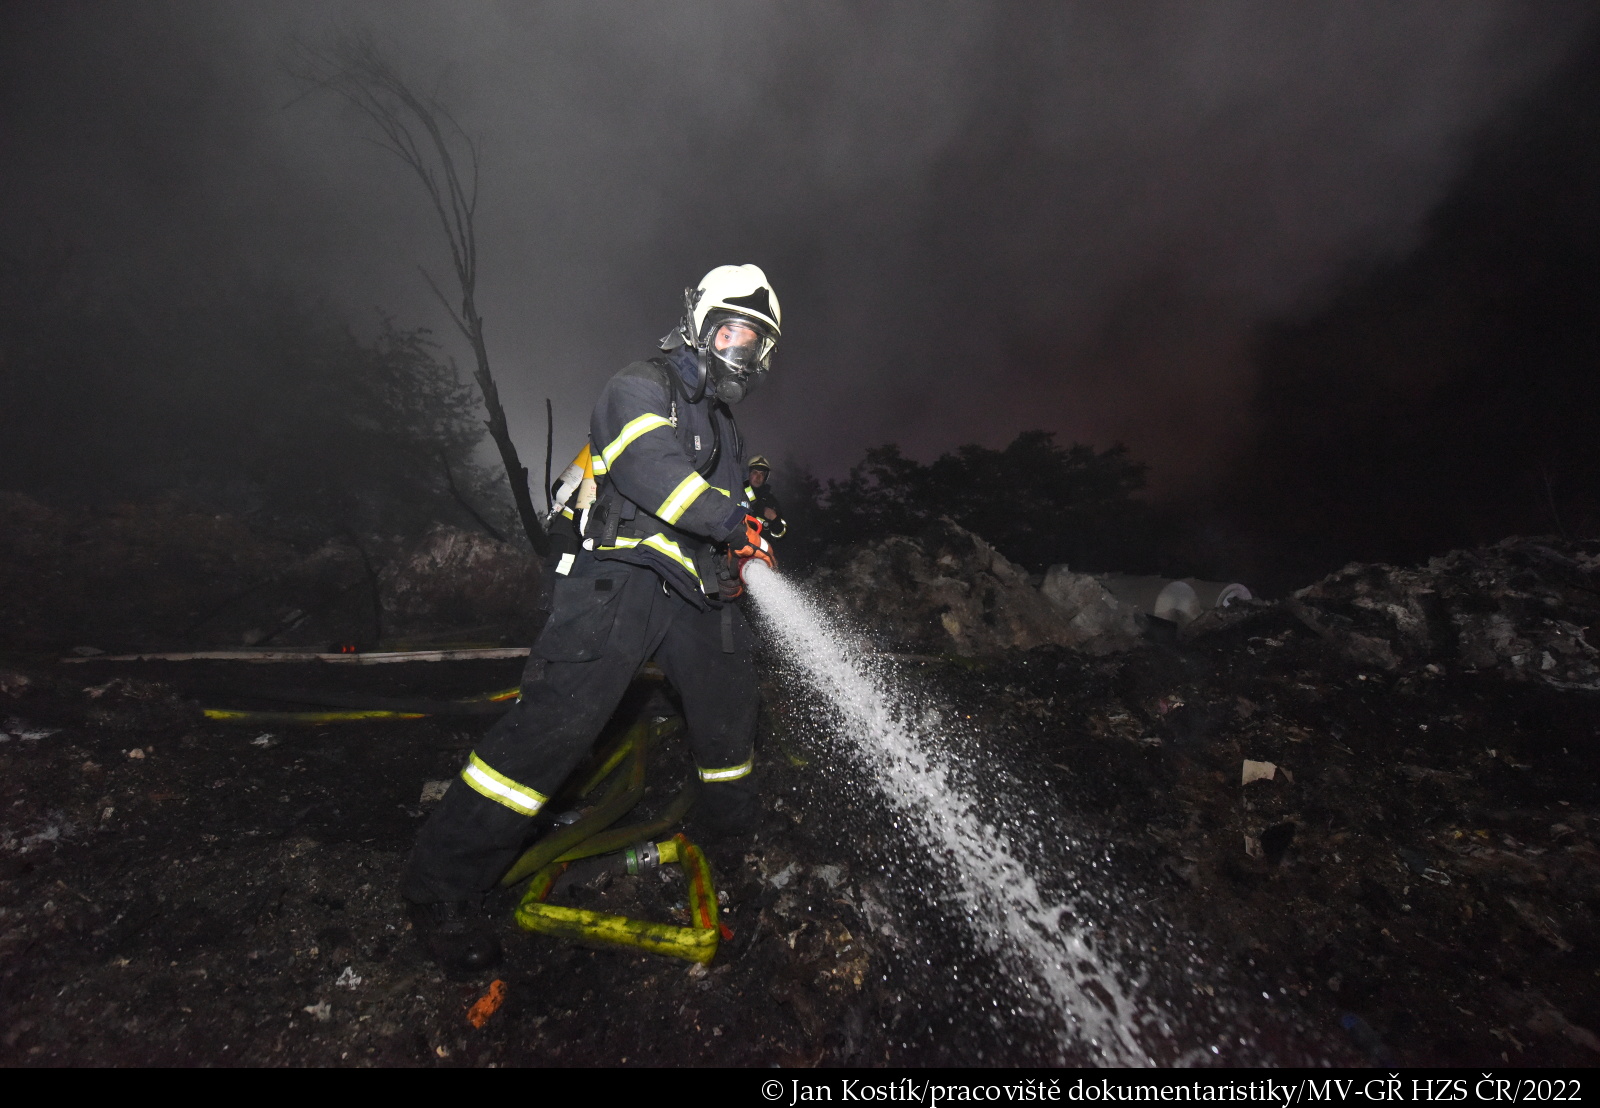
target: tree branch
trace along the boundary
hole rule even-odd
[[[326,50],[299,44],[298,76],[312,87],[334,91],[364,114],[377,128],[384,146],[409,168],[423,186],[447,242],[459,286],[460,306],[456,309],[425,269],[421,270],[429,287],[472,347],[476,364],[474,374],[489,417],[485,422],[500,454],[524,531],[531,545],[541,556],[548,552],[548,536],[530,495],[527,473],[512,442],[489,362],[481,318],[475,304],[477,249],[474,225],[481,167],[479,147],[435,95],[421,99],[382,54],[369,35],[344,35]],[[465,149],[471,172],[469,185],[463,182],[450,139],[452,134]]]
[[[453,472],[446,454],[441,450],[438,456],[446,477],[448,490],[453,498],[487,533],[500,542],[508,542],[507,537],[482,516],[458,489],[453,477]]]

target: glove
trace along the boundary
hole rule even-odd
[[[730,559],[736,564],[738,577],[742,581],[745,568],[751,560],[759,560],[771,568],[776,568],[771,548],[762,536],[763,521],[754,516],[746,515],[743,535],[736,531],[728,540]]]

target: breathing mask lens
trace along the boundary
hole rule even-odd
[[[740,320],[728,320],[719,325],[711,336],[709,346],[712,354],[736,371],[743,372],[754,366],[767,344],[765,337],[754,327]]]

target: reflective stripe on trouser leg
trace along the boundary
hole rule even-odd
[[[704,782],[719,782],[736,780],[749,775],[753,767],[753,758],[740,765],[730,767],[709,769],[702,767],[697,767],[700,780]]]
[[[737,605],[728,605],[705,612],[690,609],[678,612],[655,654],[658,662],[681,696],[693,754],[701,779],[708,784],[741,780],[751,774],[753,740],[759,696],[751,653],[752,633]],[[731,640],[732,650],[724,653],[724,634]]]
[[[535,816],[547,801],[548,797],[529,787],[521,784],[493,769],[475,751],[461,773],[462,780],[478,793],[509,808],[513,811],[526,816]]]
[[[610,575],[618,586],[612,625],[596,656],[586,661],[529,660],[521,700],[476,743],[474,757],[420,832],[401,889],[406,898],[420,902],[469,899],[490,889],[520,853],[527,836],[532,798],[523,793],[515,804],[484,781],[528,791],[542,798],[553,794],[589,749],[645,658],[653,652],[676,609],[689,607],[679,596],[663,594],[654,571],[612,563],[597,565],[580,556],[574,576]],[[718,764],[730,764],[749,754],[745,752]]]

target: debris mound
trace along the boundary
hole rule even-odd
[[[1295,594],[1283,603],[1298,619],[1358,663],[1392,671],[1428,666],[1497,674],[1508,679],[1536,681],[1561,689],[1600,690],[1600,657],[1591,641],[1600,627],[1600,543],[1575,544],[1549,538],[1510,538],[1483,549],[1454,551],[1430,560],[1425,567],[1403,569],[1381,564],[1352,564]]]
[[[972,657],[1050,645],[1077,647],[1099,655],[1129,648],[1140,642],[1141,622],[1135,610],[1117,600],[1094,578],[1054,566],[1042,591],[1033,587],[1026,571],[1009,561],[982,538],[943,517],[916,536],[891,536],[852,547],[810,576],[811,587],[843,608],[866,629],[878,648],[891,651]]]
[[[531,639],[532,626],[525,626],[538,605],[538,562],[530,552],[482,533],[439,524],[408,546],[397,551],[378,578],[387,626],[398,633],[427,634],[441,629],[482,629],[491,637],[502,637],[518,631]]]
[[[416,537],[347,534],[326,539],[286,538],[266,524],[210,512],[174,499],[93,510],[45,506],[20,494],[0,491],[0,532],[7,540],[0,552],[0,649],[71,650],[85,657],[108,651],[240,647],[328,649],[330,643],[362,643],[370,648],[380,641],[530,640],[537,625],[540,571],[532,552],[481,533],[441,524]]]

